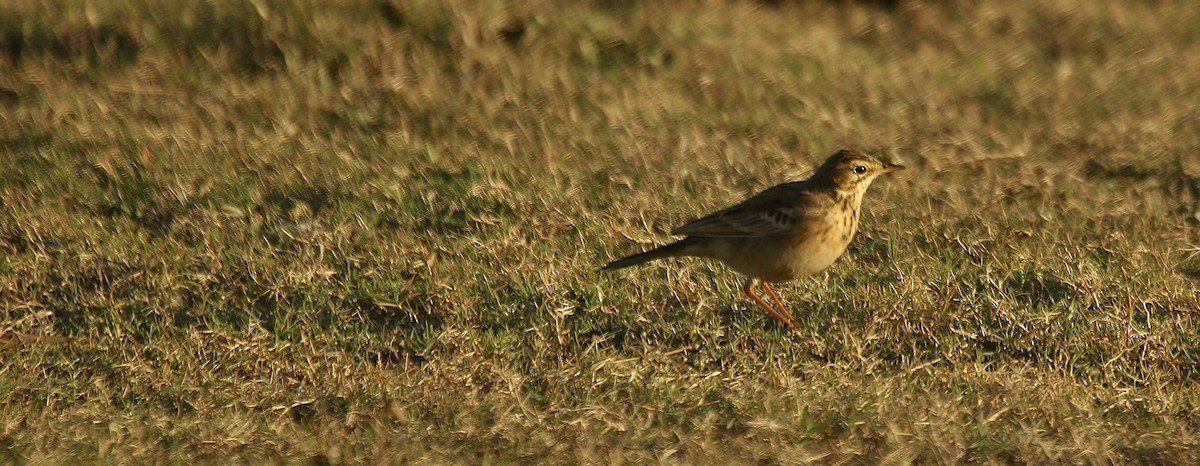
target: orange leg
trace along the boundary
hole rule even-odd
[[[748,280],[743,288],[744,293],[757,304],[764,309],[774,318],[786,327],[790,329],[794,328],[794,324],[790,318],[781,313],[753,292],[754,279]]]
[[[760,282],[761,287],[767,292],[774,302],[777,310],[789,320],[795,322],[787,307],[765,280]]]

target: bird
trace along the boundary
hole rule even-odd
[[[831,266],[845,251],[856,233],[864,194],[873,181],[880,175],[904,169],[902,165],[887,163],[858,151],[843,148],[827,158],[808,179],[780,184],[762,191],[737,204],[691,221],[672,230],[670,234],[684,238],[656,248],[613,261],[601,268],[606,271],[622,269],[660,259],[678,257],[696,257],[718,260],[747,278],[742,287],[744,294],[788,329],[795,329],[795,322],[786,306],[770,285],[816,274]],[[757,282],[774,303],[769,303],[753,291]]]

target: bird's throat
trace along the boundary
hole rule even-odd
[[[840,228],[847,228],[851,235],[856,230],[859,217],[859,213],[864,194],[863,190],[845,191],[838,190],[836,195],[835,208],[830,211],[830,223],[838,224]]]

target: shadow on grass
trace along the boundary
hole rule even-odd
[[[372,334],[379,337],[382,344],[369,351],[378,364],[388,365],[421,364],[426,361],[426,351],[445,327],[444,310],[447,306],[436,294],[423,291],[415,291],[403,297],[397,302],[388,302],[365,295],[350,296],[345,299],[343,307],[350,309],[353,314],[366,322]]]

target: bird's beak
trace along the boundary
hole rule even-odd
[[[890,172],[904,170],[906,167],[902,165],[896,164],[888,164],[883,168],[885,168],[885,172]]]

